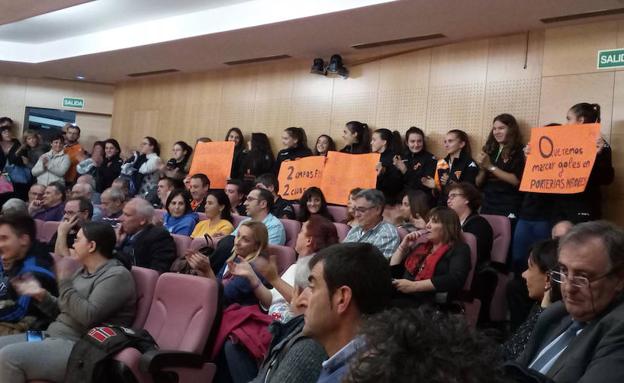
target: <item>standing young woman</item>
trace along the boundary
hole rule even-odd
[[[188,173],[191,164],[190,160],[193,150],[185,141],[177,141],[172,148],[172,158],[168,160],[164,168],[164,173],[166,177],[178,180],[183,180]]]
[[[123,162],[120,156],[121,150],[120,146],[117,140],[110,138],[104,141],[104,160],[97,173],[96,182],[96,190],[100,193],[111,186],[113,182],[119,175],[121,171],[121,167]]]
[[[140,154],[134,164],[134,168],[138,169],[138,173],[141,180],[138,194],[142,196],[146,196],[151,193],[155,192],[160,174],[159,169],[162,162],[159,156],[160,154],[160,146],[158,142],[154,137],[147,136],[142,139]]]
[[[275,159],[273,153],[268,137],[263,133],[252,133],[251,138],[248,144],[248,151],[243,160],[242,159],[241,175],[248,189],[251,189],[255,184],[255,178],[260,175],[266,173],[270,173],[274,168]]]
[[[612,184],[614,178],[614,169],[612,163],[612,151],[610,146],[601,135],[599,136],[596,143],[597,151],[595,162],[591,171],[587,185],[584,191],[580,193],[572,194],[558,195],[555,201],[555,207],[553,215],[553,222],[568,220],[575,223],[601,219],[602,215],[601,205],[602,201],[600,186]],[[600,108],[599,104],[580,103],[571,107],[566,115],[567,125],[582,124],[600,123]]]
[[[444,146],[447,152],[447,156],[443,159],[438,160],[433,178],[429,177],[421,178],[422,184],[433,190],[434,195],[437,199],[438,206],[446,206],[448,193],[446,189],[452,183],[466,182],[475,184],[479,168],[472,158],[468,135],[462,130],[454,129],[447,132],[444,142]]]
[[[231,141],[235,143],[232,165],[230,176],[230,178],[235,178],[237,179],[241,177],[241,173],[240,172],[242,161],[245,155],[245,142],[243,134],[241,130],[237,127],[231,127],[228,131],[225,137],[225,141]]]
[[[393,164],[396,152],[400,150],[401,140],[399,133],[395,131],[394,133],[386,128],[376,129],[372,136],[371,143],[371,152],[381,154],[379,162],[376,169],[377,173],[377,183],[376,188],[384,193],[386,199],[386,203],[391,204],[396,204],[398,195],[403,188],[402,181],[402,176],[400,172]]]
[[[21,145],[19,141],[13,137],[11,130],[13,126],[11,125],[5,125],[0,128],[0,171],[4,170],[6,164],[9,163],[16,165],[16,161],[20,160],[19,161],[19,165],[21,165],[21,161],[16,154]]]
[[[424,132],[420,128],[412,126],[408,129],[405,135],[405,149],[402,157],[395,156],[393,160],[394,166],[400,171],[403,176],[403,183],[406,188],[412,189],[421,190],[431,195],[429,188],[421,183],[422,177],[428,177],[433,178],[435,172],[437,161],[434,155],[427,151]]]
[[[314,148],[313,153],[316,156],[327,156],[328,151],[336,151],[336,146],[333,140],[330,136],[323,134],[318,137]]]
[[[476,182],[483,190],[484,197],[482,201],[481,213],[506,216],[512,220],[512,226],[514,226],[522,203],[523,195],[519,190],[519,186],[524,168],[524,158],[522,142],[518,124],[515,118],[509,114],[502,114],[495,117],[492,124],[492,129],[482,150],[476,157],[476,161],[480,168]]]
[[[370,153],[370,130],[367,124],[356,121],[351,121],[346,123],[343,133],[343,138],[345,142],[345,147],[339,151],[354,154]]]
[[[288,127],[282,134],[282,144],[286,147],[277,153],[276,160],[274,167],[274,173],[277,175],[280,169],[281,163],[286,160],[292,160],[304,157],[311,156],[312,152],[307,145],[307,136],[304,129],[299,127]]]
[[[12,123],[3,125],[0,129],[1,136],[0,145],[1,149],[0,154],[0,171],[7,172],[14,189],[14,195],[18,197],[26,200],[30,184],[32,180],[30,167],[25,166],[22,158],[18,153],[22,147],[20,142],[13,135],[11,131],[13,127],[12,121],[8,120]]]
[[[40,135],[36,131],[32,130],[27,130],[23,136],[23,142],[21,146],[16,153],[16,155],[20,156],[24,164],[30,168],[34,166],[38,160],[40,156],[50,150],[49,145],[45,144]]]
[[[234,230],[232,222],[232,217],[230,201],[226,193],[222,190],[218,189],[214,189],[209,191],[206,198],[205,211],[206,219],[198,223],[190,236],[194,238],[202,237],[206,234],[212,237],[222,237],[231,234]]]

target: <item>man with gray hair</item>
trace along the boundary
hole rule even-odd
[[[26,202],[18,198],[11,198],[5,202],[2,206],[2,215],[20,214],[24,215],[28,215],[28,206]]]
[[[123,207],[123,213],[120,218],[121,226],[117,230],[117,250],[120,257],[127,264],[153,269],[161,273],[169,271],[172,263],[176,257],[176,248],[174,240],[168,231],[163,226],[154,226],[152,222],[154,214],[154,209],[149,202],[141,198],[133,198]]]
[[[118,188],[114,188],[110,187],[112,188],[105,189],[101,196],[101,204],[102,216],[101,220],[109,223],[114,226],[116,226],[121,216],[126,196],[124,192]]]
[[[100,204],[101,202],[101,195],[100,193],[95,190],[97,190],[96,181],[94,177],[90,174],[86,174],[79,176],[76,182],[76,184],[87,184],[91,186],[92,193],[91,196],[91,201],[94,205],[96,204]]]
[[[619,227],[606,221],[593,221],[576,225],[560,240],[558,257],[559,269],[551,271],[551,281],[560,284],[563,299],[553,304],[541,314],[524,351],[518,360],[521,366],[530,368],[533,374],[541,373],[556,382],[624,382],[624,370],[621,365],[624,358],[624,258],[624,231]]]
[[[369,243],[377,247],[383,254],[385,258],[389,259],[395,251],[400,242],[399,234],[395,226],[389,223],[384,221],[383,216],[385,205],[385,198],[381,191],[374,189],[365,189],[356,194],[354,201],[354,214],[358,224],[350,230],[343,242]]]
[[[93,189],[91,185],[87,183],[76,183],[71,190],[71,198],[86,198],[92,203],[93,207],[93,214],[92,221],[99,221],[103,216],[102,210],[98,206],[93,203]]]

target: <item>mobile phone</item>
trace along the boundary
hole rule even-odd
[[[27,342],[41,342],[44,338],[44,336],[43,331],[33,330],[28,330],[26,333]]]

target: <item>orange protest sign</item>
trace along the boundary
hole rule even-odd
[[[281,163],[278,179],[279,183],[279,193],[282,198],[289,200],[295,200],[300,199],[306,189],[313,186],[320,187],[323,170],[326,158],[322,156],[311,156],[290,161],[285,161]]]
[[[192,164],[189,173],[191,175],[200,173],[204,174],[209,178],[211,188],[216,189],[224,189],[226,185],[226,180],[229,178],[232,164],[234,148],[234,142],[198,142],[194,150]]]
[[[357,187],[364,188],[375,188],[377,179],[376,166],[380,158],[380,154],[376,153],[364,154],[350,154],[330,151],[328,154],[323,173],[321,188],[328,203],[347,205],[350,190]]]
[[[520,188],[521,191],[540,193],[553,193],[570,194],[584,191],[597,154],[596,143],[600,133],[600,124],[584,124],[535,128],[531,129],[530,152],[527,158]]]

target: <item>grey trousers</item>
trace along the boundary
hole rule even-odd
[[[61,338],[47,338],[40,342],[26,342],[26,334],[18,334],[0,337],[0,382],[20,383],[38,379],[51,381],[60,383],[63,382],[69,357],[75,341]]]

